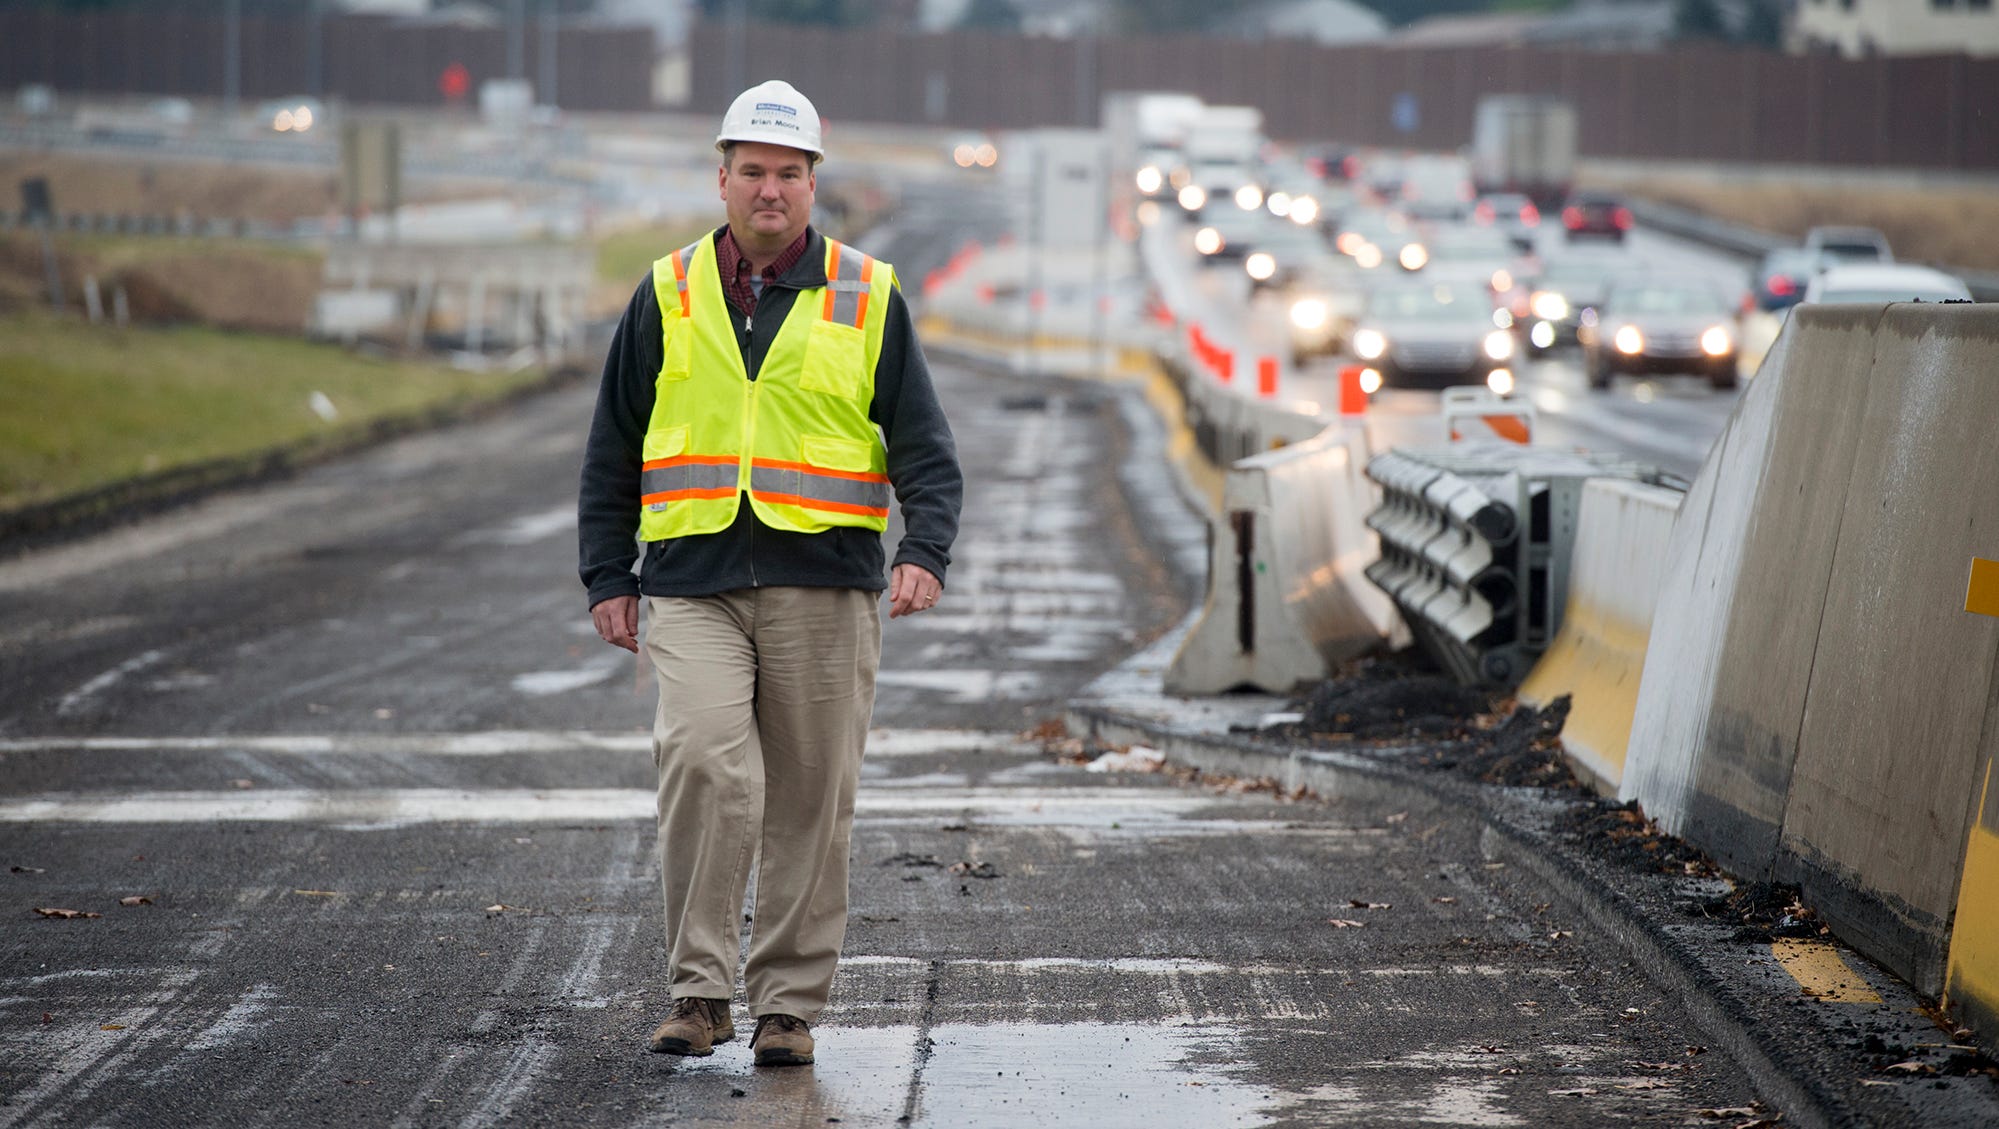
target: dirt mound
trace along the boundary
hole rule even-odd
[[[1461,736],[1475,728],[1475,720],[1493,711],[1493,696],[1484,691],[1462,687],[1451,680],[1400,657],[1361,661],[1342,675],[1318,684],[1295,705],[1304,718],[1283,727],[1290,735],[1370,741]]]
[[[1621,803],[1600,799],[1581,804],[1564,814],[1561,828],[1592,857],[1632,870],[1693,875],[1711,875],[1719,872],[1708,857],[1682,840],[1663,832],[1653,820],[1647,818],[1635,800]]]

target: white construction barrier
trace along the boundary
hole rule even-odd
[[[1201,615],[1165,673],[1165,689],[1174,694],[1208,694],[1250,686],[1282,694],[1304,681],[1325,677],[1336,664],[1389,642],[1398,646],[1405,638],[1392,602],[1365,580],[1362,569],[1376,556],[1376,541],[1363,520],[1376,503],[1374,487],[1365,477],[1366,441],[1361,428],[1336,425],[1305,441],[1237,462],[1229,471],[1221,517],[1214,527],[1208,593]]]
[[[1571,561],[1567,603],[1557,635],[1518,690],[1519,699],[1539,707],[1566,693],[1571,701],[1561,740],[1576,774],[1604,795],[1616,795],[1621,785],[1656,602],[1674,521],[1684,496],[1677,490],[1614,478],[1593,478],[1584,485]]]

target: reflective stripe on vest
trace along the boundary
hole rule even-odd
[[[823,303],[822,320],[861,328],[865,319],[875,260],[863,253],[850,251],[837,241],[829,239],[826,293]]]
[[[687,263],[694,252],[698,250],[701,242],[697,242],[676,252],[670,257],[679,299],[681,318],[691,318],[691,304],[687,274]]]
[[[824,240],[825,286],[802,288],[765,349],[756,381],[748,380],[735,314],[726,304],[712,234],[660,260],[653,269],[663,332],[663,360],[645,440],[640,482],[640,538],[651,541],[718,532],[736,520],[745,498],[760,522],[775,529],[812,533],[843,526],[885,530],[892,496],[880,433],[868,416],[873,397],[873,369],[879,355],[895,280],[893,268],[834,240]]]
[[[751,490],[765,501],[784,502],[809,508],[887,518],[891,487],[885,475],[834,471],[808,464],[756,458],[752,460]]]
[[[643,463],[641,485],[642,505],[659,506],[674,500],[726,497],[736,493],[739,474],[739,459],[731,456],[700,456],[685,455]]]

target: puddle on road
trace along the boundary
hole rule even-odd
[[[817,1063],[807,1068],[756,1070],[742,1039],[720,1047],[708,1058],[671,1061],[682,1084],[725,1086],[741,1090],[740,1124],[767,1124],[837,1117],[847,1124],[964,1129],[999,1129],[1165,1125],[1252,1127],[1270,1124],[1258,1108],[1270,1105],[1271,1094],[1233,1079],[1222,1067],[1188,1060],[1236,1034],[1138,1024],[1083,1024],[1057,1025],[941,1025],[932,1031],[932,1051],[921,1069],[921,1088],[910,1122],[899,1121],[908,1105],[910,1079],[917,1068],[917,1029],[910,1026],[871,1028],[829,1026],[815,1030]]]
[[[1222,1037],[1210,1026],[1197,1031],[1136,1024],[954,1025],[936,1027],[913,1126],[1013,1129],[1022,1126],[1194,1125],[1219,1127],[1268,1125],[1259,1110],[1270,1096],[1235,1079],[1218,1067],[1188,1060]]]

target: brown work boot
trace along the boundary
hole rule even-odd
[[[759,1017],[752,1041],[755,1065],[762,1066],[800,1065],[814,1063],[814,1042],[806,1022],[790,1015],[771,1013]]]
[[[668,1017],[652,1034],[649,1050],[659,1053],[694,1056],[707,1056],[713,1054],[713,1045],[731,1040],[735,1032],[730,1014],[728,1000],[693,997],[680,997],[675,999]]]

